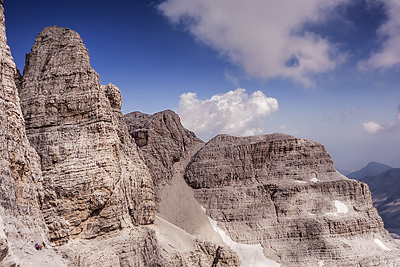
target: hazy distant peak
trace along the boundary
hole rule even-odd
[[[366,166],[359,170],[351,173],[346,177],[350,177],[348,178],[359,180],[367,176],[375,176],[388,170],[393,168],[393,167],[377,162],[371,162],[366,165]]]

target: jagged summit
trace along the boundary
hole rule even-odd
[[[91,68],[88,52],[79,35],[71,29],[56,27],[46,27],[37,37],[31,51],[27,56],[20,92],[21,104],[26,122],[27,135],[31,143],[41,157],[41,165],[44,181],[44,199],[42,208],[50,233],[51,242],[60,245],[68,243],[71,238],[93,238],[134,225],[151,224],[154,220],[154,202],[153,183],[147,167],[141,159],[140,153],[130,138],[123,120],[121,110],[121,98],[119,90],[114,85],[101,86],[98,74]]]
[[[187,156],[189,151],[199,144],[204,143],[194,133],[184,128],[181,123],[178,115],[174,112],[170,110],[166,110],[152,115],[145,114],[137,111],[125,115],[125,119],[128,126],[130,135],[134,138],[136,143],[143,150],[146,160],[146,162],[149,167],[156,185],[162,185],[168,182],[172,177],[172,172],[173,164],[183,159]]]
[[[245,265],[278,266],[396,266],[400,264],[399,249],[384,229],[382,221],[373,207],[369,190],[365,184],[348,179],[336,172],[331,158],[323,146],[316,142],[281,134],[248,137],[218,136],[205,143],[181,125],[178,114],[168,110],[151,115],[135,112],[123,116],[121,109],[122,100],[120,90],[113,84],[101,85],[98,74],[91,68],[88,52],[78,33],[66,28],[48,27],[39,34],[31,51],[27,56],[23,77],[15,82],[16,71],[5,37],[3,9],[1,4],[0,15],[0,72],[1,84],[0,107],[1,119],[0,144],[1,148],[0,169],[0,265],[79,266],[217,266],[221,267]],[[34,251],[32,240],[45,240],[49,247],[40,254]],[[63,258],[53,249],[55,245],[62,254]]]

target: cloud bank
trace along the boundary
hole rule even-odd
[[[398,107],[398,111],[396,119],[398,119],[396,121],[385,124],[379,124],[373,121],[363,123],[363,127],[364,131],[370,134],[378,134],[392,131],[400,128],[400,104]]]
[[[379,27],[378,31],[378,35],[384,40],[380,51],[373,53],[368,60],[360,62],[357,67],[362,70],[379,68],[384,69],[394,67],[400,67],[400,15],[400,1],[396,0],[381,0],[385,7],[388,18],[386,22]]]
[[[265,79],[276,77],[290,78],[306,86],[312,85],[311,75],[332,70],[344,60],[344,56],[339,54],[332,43],[322,37],[304,29],[305,23],[319,23],[325,21],[336,7],[350,0],[283,0],[277,1],[255,0],[166,0],[158,8],[175,24],[181,23],[199,40],[215,49],[234,63],[242,66],[247,73],[252,76]]]
[[[187,128],[193,131],[201,138],[207,140],[218,134],[223,133],[238,136],[243,136],[254,135],[263,133],[264,129],[265,119],[273,112],[279,111],[278,102],[275,98],[266,97],[261,91],[256,91],[249,96],[244,89],[239,89],[220,95],[215,95],[206,100],[201,100],[197,98],[197,94],[189,92],[181,95],[180,100],[179,107],[176,111],[180,115],[183,125]]]

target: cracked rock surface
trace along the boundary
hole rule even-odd
[[[130,226],[151,224],[154,220],[154,202],[153,183],[147,167],[142,159],[142,155],[130,138],[120,110],[122,102],[119,90],[114,85],[101,86],[98,74],[91,68],[88,52],[79,35],[73,30],[54,26],[45,28],[37,37],[31,51],[27,56],[21,86],[19,90],[28,139],[40,156],[44,193],[42,209],[44,217],[50,231],[50,241],[57,245],[67,244],[70,239],[79,237],[90,239],[109,232]]]
[[[53,249],[47,249],[42,253],[47,256],[42,258],[35,257],[34,244],[43,241],[48,242],[46,225],[38,204],[43,200],[40,160],[34,149],[30,145],[26,135],[25,124],[22,114],[16,84],[14,78],[19,74],[16,68],[8,46],[5,31],[5,21],[3,1],[0,1],[0,266],[27,266],[31,264],[46,266],[53,264],[64,267],[66,263]]]
[[[236,242],[247,244],[261,244],[266,257],[287,266],[344,266],[398,266],[400,262],[400,250],[383,227],[382,221],[372,204],[370,191],[365,184],[348,179],[335,171],[331,157],[320,143],[280,134],[250,137],[237,137],[222,135],[215,137],[196,153],[186,168],[185,179],[194,190],[195,198],[206,210],[208,215],[215,220],[220,228]],[[384,243],[386,248],[376,245]]]
[[[114,84],[100,85],[99,75],[91,68],[88,52],[77,32],[66,28],[46,27],[37,37],[34,45],[27,57],[23,76],[16,70],[5,36],[3,1],[0,0],[0,196],[0,266],[257,266],[267,262],[274,266],[400,266],[400,249],[384,229],[382,221],[372,205],[370,191],[364,183],[347,179],[335,170],[332,159],[323,146],[316,142],[281,134],[248,137],[218,136],[205,143],[181,125],[178,115],[171,111],[164,111],[151,115],[135,112],[124,116],[121,112],[122,98],[119,89]],[[49,245],[41,252],[34,251],[34,243],[44,241]]]
[[[179,116],[174,112],[170,110],[166,110],[152,115],[145,114],[137,111],[124,115],[125,119],[128,126],[129,132],[143,152],[156,186],[162,186],[169,182],[173,175],[173,164],[187,157],[188,154],[195,146],[204,142],[195,136],[196,135],[182,126]]]

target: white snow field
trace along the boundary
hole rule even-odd
[[[232,240],[229,236],[225,234],[225,232],[218,227],[217,222],[209,217],[210,223],[214,229],[221,237],[225,244],[227,245],[234,251],[238,254],[241,265],[241,267],[280,267],[280,264],[272,260],[265,257],[263,253],[263,249],[260,244],[256,245],[252,245],[239,243]]]

